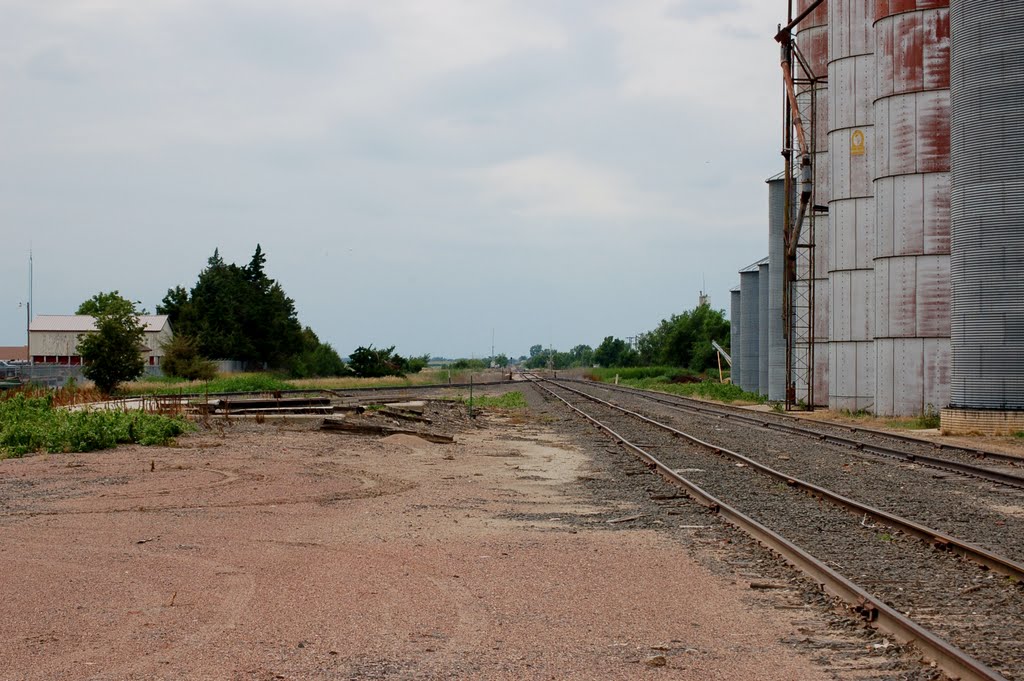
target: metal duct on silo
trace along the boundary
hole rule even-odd
[[[877,75],[874,111],[875,159],[874,191],[876,208],[875,315],[876,392],[875,413],[883,415],[914,415],[949,403],[950,357],[949,218],[950,177],[949,172],[949,0],[908,0],[906,2],[877,2],[874,27]]]
[[[829,208],[829,310],[830,314],[829,349],[829,405],[831,409],[856,411],[873,408],[875,393],[874,310],[875,206],[873,184],[874,172],[873,107],[875,96],[875,38],[873,24],[874,0],[837,0],[829,4],[829,158],[831,173]]]
[[[1024,171],[1024,3],[989,0],[952,0],[950,7],[952,30],[951,79],[952,101],[952,245],[951,268],[952,300],[952,353],[951,406],[970,409],[1024,410]]]
[[[759,378],[760,374],[759,359],[760,342],[759,321],[759,301],[759,262],[740,270],[741,307],[740,312],[742,334],[740,347],[741,355],[741,374],[742,386],[745,391],[755,393],[759,392]]]
[[[768,394],[769,346],[769,326],[768,322],[769,312],[769,292],[770,282],[769,265],[766,261],[759,264],[758,292],[759,290],[758,319],[759,338],[758,359],[759,372],[758,379],[759,393]]]
[[[730,354],[732,360],[730,374],[732,384],[743,387],[742,374],[742,337],[741,333],[742,323],[742,312],[741,289],[737,286],[730,290]]]
[[[797,101],[813,147],[814,191],[811,201],[812,206],[826,206],[830,196],[828,138],[829,105],[828,98],[828,8],[831,3],[825,0],[797,26],[796,41],[810,71],[817,80],[814,85],[798,84]],[[814,308],[811,312],[814,332],[813,347],[809,349],[798,337],[794,342],[794,354],[810,354],[809,360],[813,367],[813,388],[815,405],[827,405],[829,385],[829,282],[828,278],[829,234],[828,216],[809,209],[801,230],[800,243],[813,244],[813,292]],[[811,276],[806,249],[798,249],[797,278],[807,280]],[[797,381],[795,398],[799,401],[809,402],[806,387]],[[799,14],[809,7],[814,0],[798,0],[795,11]],[[798,77],[804,78],[808,75],[798,68]],[[807,363],[808,357],[794,362]]]
[[[768,326],[768,383],[767,394],[770,401],[785,401],[786,377],[786,342],[784,334],[783,305],[783,292],[785,268],[784,241],[785,219],[785,183],[780,175],[767,180],[769,192],[769,246]]]

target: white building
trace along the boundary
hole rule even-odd
[[[81,336],[95,331],[95,321],[93,317],[85,315],[40,315],[33,319],[29,327],[29,353],[34,363],[76,366],[82,363],[77,347]],[[139,321],[145,328],[145,341],[140,350],[149,366],[159,366],[163,355],[163,345],[169,341],[173,335],[167,315],[139,315]]]

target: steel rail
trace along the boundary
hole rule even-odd
[[[938,548],[952,551],[963,557],[978,563],[992,570],[1019,580],[1024,580],[1024,565],[1006,557],[994,553],[982,547],[880,509],[865,504],[809,482],[777,470],[732,450],[707,442],[673,427],[589,394],[547,379],[541,379],[552,383],[560,388],[628,415],[719,454],[725,455],[786,484],[858,514],[863,514],[875,520],[918,537]]]
[[[650,392],[621,386],[599,385],[603,388],[634,394],[677,410],[712,414],[724,419],[733,419],[763,428],[812,438],[886,458],[925,465],[932,468],[963,474],[993,482],[1024,489],[1024,476],[990,469],[979,466],[924,454],[916,454],[889,447],[862,442],[854,439],[825,433],[795,425],[767,421],[758,417],[708,406],[686,397],[676,398],[690,403],[686,404],[659,397]],[[1024,463],[1021,458],[1004,455],[1005,459],[1019,463]],[[832,427],[843,428],[847,426],[832,422],[823,422]],[[883,431],[864,431],[879,436],[889,436]],[[932,444],[925,440],[913,438],[915,444]],[[970,453],[976,450],[964,449]]]
[[[586,413],[540,383],[539,379],[531,379],[532,383],[558,400],[636,454],[661,476],[684,489],[692,498],[776,553],[793,566],[815,581],[828,593],[846,603],[867,622],[905,644],[911,643],[949,676],[967,681],[1007,681],[1002,675],[873,596],[867,591],[777,533],[710,494],[691,481],[683,477],[641,447],[629,441],[610,427]]]
[[[938,442],[907,434],[875,429],[823,419],[814,422],[856,433],[863,433],[924,446],[928,446],[940,450],[946,449],[963,451],[982,459],[991,459],[1020,465],[1024,465],[1024,456],[1019,456],[968,446]],[[677,399],[701,405],[693,408],[716,411],[716,407],[708,407],[706,402],[692,398],[676,395],[671,396]],[[651,394],[651,391],[625,386],[611,386],[602,382],[601,386],[643,394]],[[787,414],[777,414],[781,418],[799,420]],[[739,408],[723,406],[718,411],[724,412],[727,407],[734,410]],[[578,379],[563,379],[583,382]]]

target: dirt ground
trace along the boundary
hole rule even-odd
[[[520,416],[492,416],[457,436],[455,445],[431,444],[406,434],[379,439],[251,425],[219,428],[184,437],[172,448],[129,447],[82,455],[39,455],[0,463],[0,678],[5,679],[669,679],[826,679],[829,674],[791,646],[800,614],[756,604],[747,585],[706,569],[666,535],[625,522],[593,529],[561,518],[636,511],[619,498],[594,499],[578,481],[592,473],[589,455],[536,420]]]

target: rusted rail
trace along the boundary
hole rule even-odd
[[[904,643],[911,643],[949,676],[967,681],[1007,681],[1004,676],[874,597],[868,592],[777,533],[710,494],[663,463],[653,455],[628,440],[610,427],[586,413],[541,383],[541,378],[529,377],[533,384],[609,435],[626,448],[635,453],[660,475],[671,482],[682,487],[695,501],[712,510],[774,552],[822,586],[825,591],[845,602],[873,626]],[[641,416],[643,420],[671,431],[720,452],[725,451]],[[558,387],[599,403],[603,401],[565,386]],[[615,409],[638,416],[621,408],[605,403]]]
[[[860,515],[864,515],[924,540],[937,547],[952,551],[997,572],[1024,581],[1024,565],[1010,559],[991,552],[984,548],[907,519],[849,498],[822,487],[787,474],[741,454],[695,437],[673,427],[589,394],[549,380],[562,389],[630,416],[719,454],[727,456],[779,481]]]
[[[615,390],[639,396],[681,411],[711,414],[721,418],[735,420],[761,428],[799,435],[854,449],[858,451],[882,457],[920,464],[933,468],[962,474],[1018,488],[1024,489],[1024,475],[992,470],[984,467],[929,455],[912,453],[837,435],[828,434],[796,425],[768,421],[755,415],[709,406],[696,400],[674,396],[671,400],[660,397],[648,391],[605,384],[598,384],[602,389]],[[825,425],[913,443],[937,448],[960,449],[976,456],[1018,464],[1024,463],[1021,458],[972,448],[960,448],[934,443],[923,439],[880,431],[849,426],[828,421],[821,421]],[[795,421],[794,417],[785,416],[784,418]]]

